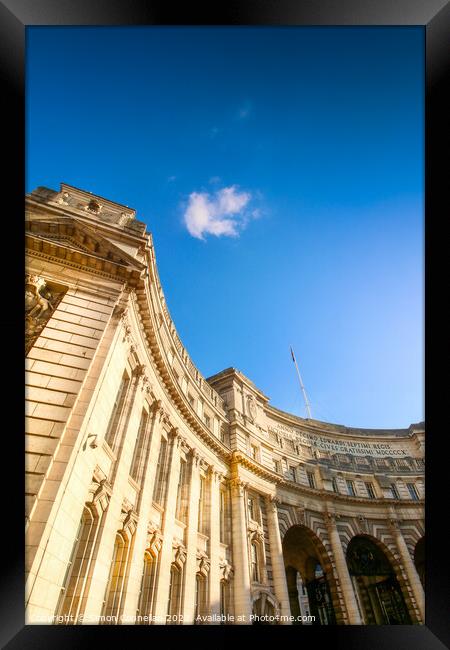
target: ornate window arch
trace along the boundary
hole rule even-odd
[[[148,529],[147,548],[144,554],[142,578],[137,613],[137,618],[136,623],[143,625],[150,624],[153,611],[159,555],[162,544],[162,535],[160,530],[151,524]]]
[[[103,605],[102,616],[106,617],[102,622],[105,624],[117,624],[123,607],[123,598],[126,591],[129,569],[131,561],[131,552],[133,537],[136,529],[137,517],[132,508],[126,502],[121,511],[122,528],[117,531],[115,540],[114,549],[107,586],[105,592],[104,607]]]
[[[83,613],[84,609],[85,598],[88,593],[90,585],[90,567],[96,551],[96,543],[102,517],[108,506],[110,495],[110,488],[105,478],[101,477],[97,471],[89,489],[90,499],[84,505],[64,579],[58,604],[55,611],[57,616],[64,616],[64,624],[72,624],[76,623],[79,615]]]

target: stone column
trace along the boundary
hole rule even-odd
[[[408,578],[409,584],[411,588],[419,610],[422,621],[425,624],[425,597],[424,590],[415,566],[401,531],[398,521],[392,519],[390,523],[392,532],[400,555],[401,561]]]
[[[333,513],[325,513],[325,519],[327,526],[332,550],[335,562],[337,572],[348,616],[348,622],[351,624],[361,625],[362,621],[360,615],[347,564],[336,524],[336,515]]]
[[[167,490],[166,495],[162,529],[163,539],[160,556],[160,561],[158,577],[155,594],[155,622],[158,624],[165,624],[168,607],[168,601],[170,577],[170,572],[172,561],[172,550],[177,492],[180,467],[180,456],[179,447],[181,443],[181,437],[177,429],[173,428],[170,435],[170,454],[169,475],[167,481]]]
[[[266,500],[267,519],[270,551],[272,566],[273,579],[275,594],[280,604],[280,612],[282,616],[290,617],[290,608],[283,554],[281,538],[279,527],[277,505],[278,499],[270,495]],[[286,620],[280,621],[284,624],[291,624],[287,617]]]
[[[197,561],[198,514],[200,487],[200,475],[199,471],[200,457],[196,450],[192,449],[190,454],[191,458],[190,463],[190,475],[189,504],[186,538],[186,559],[184,567],[184,587],[182,611],[184,624],[193,624],[194,620]]]
[[[234,604],[235,624],[251,624],[250,616],[252,612],[248,547],[245,497],[246,491],[246,485],[240,478],[235,478],[230,481],[231,489],[232,521],[232,541],[234,572]]]
[[[210,611],[213,616],[220,614],[220,539],[220,486],[223,475],[219,472],[212,468],[210,472],[210,515],[209,528],[210,532],[209,549],[210,564],[209,579],[209,595]]]
[[[137,610],[143,571],[144,554],[147,547],[148,531],[148,524],[152,507],[152,500],[154,483],[158,458],[160,435],[158,426],[163,413],[160,400],[153,402],[151,409],[150,441],[142,479],[142,483],[137,505],[138,520],[127,589],[124,599],[124,606],[123,613],[124,617],[131,617],[135,615]]]

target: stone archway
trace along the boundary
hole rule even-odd
[[[340,604],[338,599],[336,585],[329,556],[322,542],[313,531],[303,525],[295,525],[288,529],[284,536],[282,544],[291,613],[296,619],[292,624],[301,624],[297,617],[309,615],[315,617],[311,624],[322,625],[331,625],[336,624],[336,614],[340,612]],[[299,576],[305,589],[304,593],[299,594],[298,583]]]
[[[405,597],[405,587],[403,579],[399,579],[400,571],[388,549],[378,540],[368,535],[357,535],[351,539],[347,547],[347,563],[361,614],[364,623],[370,625],[382,625],[411,624],[411,618]]]
[[[425,537],[423,536],[417,543],[414,550],[414,563],[421,582],[424,589],[425,587]]]

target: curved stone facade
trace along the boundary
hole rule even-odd
[[[270,406],[268,398],[244,375],[231,367],[206,380],[195,366],[179,338],[167,308],[158,275],[152,238],[131,209],[62,183],[59,192],[40,187],[26,197],[26,277],[26,517],[27,623],[242,624],[269,622],[284,624],[399,624],[424,622],[424,426],[422,422],[403,430],[356,429],[297,417]]]

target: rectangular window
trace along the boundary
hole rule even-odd
[[[336,477],[333,477],[332,480],[332,486],[333,490],[335,493],[339,493],[338,485]]]
[[[224,490],[220,490],[220,542],[225,544],[226,515],[226,494]]]
[[[281,464],[279,460],[273,460],[274,471],[279,474],[281,473]]]
[[[211,428],[211,421],[210,417],[206,414],[204,416],[205,423],[208,428]]]
[[[411,499],[415,500],[419,500],[419,495],[417,489],[415,485],[411,483],[407,483],[407,486]]]
[[[355,488],[354,486],[354,482],[350,480],[349,480],[346,481],[348,495],[352,496],[356,496]]]
[[[119,426],[119,422],[121,417],[126,396],[130,382],[128,375],[124,373],[113,407],[105,436],[105,440],[111,449],[114,450],[117,446],[117,435]]]
[[[315,488],[316,487],[315,482],[315,478],[313,473],[311,472],[307,472],[308,483],[311,488]]]
[[[396,486],[394,483],[390,485],[391,494],[392,498],[397,499],[401,498],[400,497]]]
[[[187,465],[185,460],[181,458],[180,465],[180,469],[177,493],[176,512],[175,517],[180,521],[186,523],[186,500],[185,496],[186,488],[186,479],[187,475],[186,466]]]
[[[204,511],[205,489],[205,479],[202,475],[200,478],[200,488],[199,492],[198,511],[198,528],[197,528],[200,533],[203,533],[204,525]]]
[[[289,479],[292,481],[296,482],[296,471],[295,467],[291,466],[289,466]]]
[[[145,463],[145,459],[148,449],[148,422],[149,418],[147,412],[143,409],[137,437],[130,472],[131,477],[138,483],[141,481]]]
[[[221,581],[220,586],[220,604],[221,618],[225,620],[221,620],[221,624],[226,624],[226,618],[229,612],[229,586],[227,582]]]
[[[166,485],[167,461],[168,463],[167,454],[167,442],[165,438],[161,437],[159,454],[156,474],[154,487],[153,500],[160,505],[163,506],[165,497]]]
[[[259,577],[258,554],[258,550],[255,542],[251,543],[251,573],[253,582],[259,582]]]
[[[368,496],[373,499],[377,497],[376,496],[373,484],[370,482],[366,482],[365,485],[367,492]]]
[[[256,461],[258,461],[258,447],[254,445],[251,445],[251,457]]]
[[[248,516],[250,520],[255,520],[255,508],[254,499],[252,498],[248,498]]]

